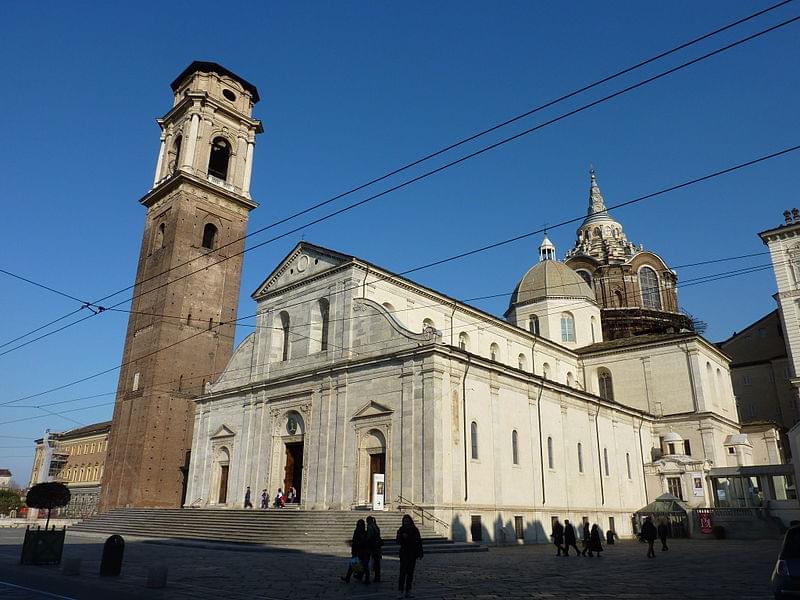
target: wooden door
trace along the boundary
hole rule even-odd
[[[293,485],[297,494],[297,501],[299,501],[301,494],[302,475],[303,463],[303,451],[304,447],[303,442],[292,443],[286,444],[286,459],[284,483],[284,492],[288,494],[288,492]]]
[[[228,477],[229,469],[229,465],[221,465],[220,478],[219,497],[218,504],[225,504],[227,501]]]

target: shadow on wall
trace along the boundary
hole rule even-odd
[[[541,522],[537,520],[525,520],[522,527],[522,539],[518,538],[515,520],[509,519],[504,523],[501,516],[497,516],[493,523],[493,534],[488,529],[479,515],[473,515],[468,528],[459,515],[455,515],[452,520],[450,529],[453,541],[468,542],[475,542],[500,545],[506,544],[533,543],[546,543],[550,540]]]
[[[463,542],[467,541],[467,534],[466,527],[462,523],[460,518],[457,514],[453,519],[451,525],[451,533],[453,541],[458,541]]]

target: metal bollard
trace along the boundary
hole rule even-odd
[[[105,541],[100,567],[100,576],[119,576],[121,571],[122,562],[124,550],[124,541],[122,537],[118,535],[112,535]]]
[[[149,567],[148,571],[146,585],[147,588],[162,588],[166,587],[167,577],[168,571],[167,567],[158,565],[160,566]]]
[[[81,558],[66,558],[63,563],[62,574],[68,576],[79,575],[81,570],[82,560]]]

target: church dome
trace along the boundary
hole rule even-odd
[[[510,306],[526,303],[545,298],[556,298],[560,297],[573,298],[581,298],[596,302],[595,294],[579,274],[563,263],[555,260],[544,260],[530,269],[523,277],[516,287],[511,297]]]

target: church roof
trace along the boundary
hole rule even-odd
[[[171,84],[171,89],[175,92],[189,75],[196,72],[208,73],[212,72],[224,76],[230,77],[242,85],[243,88],[252,94],[254,104],[260,100],[258,92],[255,86],[218,63],[206,61],[194,61],[185,69],[181,72]]]
[[[533,267],[525,274],[516,287],[511,297],[510,306],[529,302],[548,297],[584,298],[594,302],[596,299],[594,293],[581,276],[562,262],[554,260],[544,260]]]

